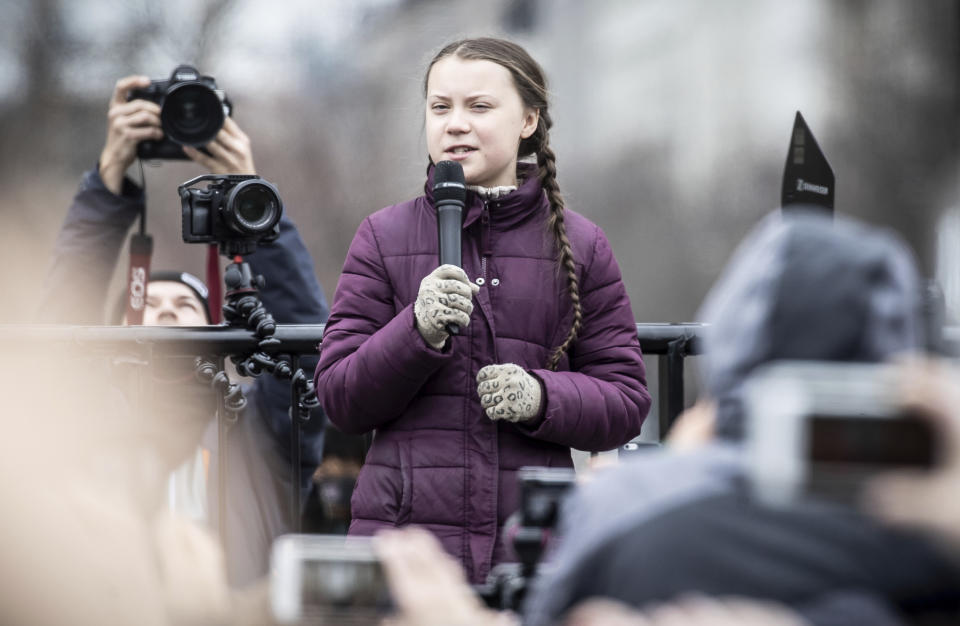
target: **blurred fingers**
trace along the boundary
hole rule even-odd
[[[616,601],[603,599],[590,599],[576,606],[566,615],[563,626],[649,626],[650,622],[644,615],[633,608]]]
[[[137,99],[132,101],[119,103],[111,107],[107,117],[121,117],[128,116],[141,111],[146,111],[151,113],[156,116],[158,125],[160,121],[160,107],[155,103],[150,101]]]
[[[202,161],[198,159],[193,159],[202,164],[215,174],[256,174],[249,151],[244,151],[243,146],[239,144],[237,139],[226,136],[222,129],[215,139],[203,147],[209,154],[210,160]]]
[[[187,146],[183,147],[184,152],[190,159],[199,164],[209,171],[214,173],[219,168],[220,164],[215,158],[197,149]]]
[[[130,91],[135,89],[148,87],[151,81],[148,76],[136,75],[131,75],[121,78],[116,82],[114,91],[111,100],[111,104],[120,104],[126,102]]]
[[[147,110],[139,110],[129,114],[115,118],[114,126],[118,128],[133,127],[148,127],[161,131],[161,124],[159,116],[151,111]]]
[[[250,145],[250,141],[248,136],[233,119],[232,117],[228,116],[225,119],[222,130],[226,132],[230,136],[235,139]]]
[[[151,126],[152,127],[147,127],[129,128],[124,131],[124,137],[131,142],[138,142],[148,140],[159,140],[163,138],[163,134],[162,130]]]

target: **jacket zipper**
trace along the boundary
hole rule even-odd
[[[481,232],[482,255],[481,260],[481,276],[483,280],[483,284],[486,284],[487,278],[487,260],[492,254],[490,247],[490,225],[489,204],[488,200],[484,200],[483,209],[481,216],[482,231]]]

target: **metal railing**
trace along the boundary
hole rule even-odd
[[[155,354],[167,356],[215,356],[221,370],[228,355],[247,354],[263,349],[254,333],[248,329],[222,326],[193,327],[16,325],[0,327],[0,341],[6,346],[34,346],[41,342],[53,342],[61,348],[76,348],[85,355],[133,352],[148,359]],[[659,359],[657,399],[659,408],[658,418],[661,436],[684,408],[684,358],[701,352],[701,324],[685,324],[637,323],[637,334],[644,355],[657,355]],[[265,351],[277,355],[291,355],[291,367],[296,371],[300,355],[317,355],[325,326],[321,325],[278,325],[273,336],[277,341]],[[218,405],[218,484],[220,533],[224,536],[226,462],[227,409],[221,393]],[[302,422],[293,418],[290,443],[292,484],[291,509],[295,530],[299,530],[300,510],[300,449]],[[292,390],[291,405],[297,402],[296,391]]]

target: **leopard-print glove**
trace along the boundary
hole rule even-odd
[[[482,367],[477,376],[478,388],[481,404],[489,418],[495,420],[502,419],[516,423],[533,419],[539,414],[542,392],[540,381],[519,366],[514,364],[499,364]]]
[[[417,329],[426,342],[437,350],[442,349],[449,335],[446,330],[447,323],[454,323],[464,328],[468,326],[473,309],[472,296],[479,291],[479,286],[472,284],[463,269],[450,264],[439,266],[422,280],[414,307]]]

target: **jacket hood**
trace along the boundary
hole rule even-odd
[[[703,382],[710,396],[717,402],[717,432],[720,437],[739,439],[742,434],[740,393],[745,380],[758,365],[781,359],[853,362],[878,362],[897,352],[907,351],[920,346],[920,286],[913,255],[896,235],[841,218],[833,218],[817,212],[792,210],[787,216],[775,212],[764,219],[742,243],[703,304],[697,319],[709,325],[704,332],[704,355],[701,361]]]

